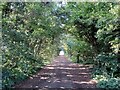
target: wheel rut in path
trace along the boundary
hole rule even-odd
[[[15,88],[34,88],[49,89],[53,88],[55,89],[59,88],[58,89],[62,88],[60,89],[73,89],[71,90],[76,89],[74,90],[81,88],[94,88],[96,87],[96,83],[95,81],[91,79],[91,76],[90,65],[86,65],[78,64],[73,63],[70,61],[64,56],[58,56],[52,63],[46,66],[42,69],[35,75],[34,75],[27,80],[17,85],[15,85]]]

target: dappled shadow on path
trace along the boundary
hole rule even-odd
[[[95,88],[95,82],[91,80],[90,66],[88,65],[81,65],[70,62],[65,56],[58,56],[52,63],[48,65],[37,73],[38,74],[34,75],[24,82],[20,84],[15,86],[17,88],[43,88],[41,89],[48,88],[53,88],[70,89],[87,88]]]

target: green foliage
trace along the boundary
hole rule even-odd
[[[57,36],[59,37],[59,34],[62,32],[57,32],[56,29],[60,30],[60,27],[53,29],[55,26],[56,19],[51,13],[54,6],[53,2],[52,4],[51,2],[48,6],[43,3],[36,3],[12,2],[13,3],[8,2],[3,6],[2,13],[2,28],[3,28],[2,32],[3,40],[4,40],[2,49],[4,53],[3,52],[2,70],[3,88],[8,87],[10,87],[19,82],[27,78],[37,71],[38,70],[44,65],[49,63],[50,61],[56,54],[57,49],[59,40],[58,41],[54,38]]]
[[[102,2],[94,2],[90,3],[88,2],[72,3],[70,2],[65,5],[61,5],[57,3],[46,3],[42,2],[38,3],[13,2],[12,2],[0,3],[0,8],[2,11],[2,29],[3,29],[2,33],[3,41],[4,41],[2,46],[3,54],[2,69],[3,67],[3,87],[10,87],[15,84],[25,79],[34,73],[45,64],[48,64],[52,58],[58,54],[58,49],[63,46],[67,54],[72,58],[74,62],[81,63],[89,63],[93,64],[94,68],[94,76],[98,75],[102,75],[106,77],[111,77],[114,79],[108,79],[100,76],[103,80],[98,83],[98,87],[110,87],[108,88],[114,87],[118,84],[118,80],[113,77],[120,77],[117,73],[119,70],[118,55],[120,43],[119,36],[120,22],[119,18],[120,14],[119,4],[110,2],[106,3]],[[114,81],[117,82],[113,86],[110,84]]]
[[[85,40],[87,42],[91,44],[95,49],[96,53],[101,52],[99,51],[104,51],[109,52],[111,47],[111,41],[118,37],[119,22],[117,18],[118,18],[118,14],[119,8],[118,4],[112,3],[105,3],[102,2],[98,3],[78,3],[74,4],[72,3],[68,3],[69,5],[70,11],[71,9],[70,21],[72,21],[77,29],[78,30],[75,30],[71,33],[78,33],[77,36],[78,38],[78,36]],[[114,8],[117,7],[116,9]],[[118,44],[117,42],[117,44],[116,47]],[[118,23],[115,23],[116,22]]]
[[[108,90],[111,89],[115,89],[119,90],[120,88],[120,79],[116,78],[110,78],[108,79],[99,81],[99,83],[97,85],[98,88],[104,88]]]
[[[104,54],[99,54],[96,58],[95,62],[96,60],[96,62],[93,69],[93,75],[94,79],[96,79],[98,81],[97,86],[98,88],[102,88],[111,89],[120,88],[120,84],[119,86],[120,81],[119,77],[120,73],[119,72],[119,68],[120,68],[117,60],[117,56],[114,54],[110,54],[102,53]],[[116,78],[117,77],[119,78]]]
[[[113,77],[114,72],[116,72],[118,67],[117,59],[116,55],[112,54],[107,54],[109,55],[105,54],[99,54],[96,58],[96,67],[97,67],[102,70],[103,75],[105,73],[106,75],[106,73],[111,76]]]
[[[93,68],[93,76],[96,77],[96,75],[102,75],[110,78],[119,77],[119,61],[118,51],[119,53],[119,43],[120,45],[119,36],[119,31],[120,27],[119,16],[120,7],[118,3],[110,3],[112,2],[106,3],[102,2],[94,3],[95,2],[91,3],[86,2],[84,3],[68,3],[68,4],[67,8],[70,9],[70,13],[71,13],[69,21],[70,22],[73,24],[76,29],[73,29],[73,25],[69,31],[70,33],[76,37],[77,41],[81,43],[81,39],[85,42],[83,45],[83,47],[78,45],[75,45],[78,47],[74,47],[73,52],[78,51],[82,48],[86,49],[87,55],[86,53],[87,58],[89,55],[88,53],[90,49],[90,54],[95,53],[92,56],[91,60],[94,67]],[[114,80],[112,79],[108,81],[105,81],[107,79],[103,77],[99,77],[104,81],[102,81],[99,83],[103,83],[102,87],[109,88],[113,87],[112,86],[112,80],[114,83]],[[117,82],[113,85],[114,89],[118,84]],[[85,43],[88,43],[89,46],[86,47]],[[80,55],[84,54],[84,52],[80,52]],[[91,49],[87,47],[92,47]],[[75,43],[77,44],[76,40]],[[81,48],[77,48],[80,47],[82,47]],[[85,63],[85,58],[84,61]],[[80,59],[79,57],[78,59]],[[108,86],[105,86],[106,85]]]
[[[82,40],[83,39],[80,40],[79,38],[79,42],[75,37],[69,36],[65,37],[68,38],[63,42],[65,42],[66,50],[69,56],[70,55],[69,57],[71,57],[71,59],[75,62],[77,62],[78,57],[80,60],[78,60],[84,63],[88,63],[90,60],[90,58],[91,60],[94,55],[94,51],[92,50],[92,46],[88,43]],[[93,61],[92,59],[91,61]]]

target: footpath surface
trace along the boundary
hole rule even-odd
[[[27,80],[23,82],[18,85],[15,86],[15,88],[40,88],[40,90],[45,90],[43,89],[48,90],[48,89],[52,90],[57,90],[61,89],[68,90],[80,90],[82,88],[95,88],[96,86],[96,82],[91,79],[91,75],[90,66],[88,65],[77,64],[73,63],[70,61],[64,56],[58,56],[52,63],[46,66],[42,69],[35,75],[34,75]]]

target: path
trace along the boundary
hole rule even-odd
[[[65,56],[58,56],[53,62],[52,64],[48,65],[37,73],[38,74],[34,75],[24,82],[18,85],[16,85],[16,88],[41,88],[43,90],[45,88],[55,88],[53,89],[57,90],[57,88],[59,88],[64,89],[64,88],[68,90],[68,89],[74,90],[72,89],[76,90],[80,88],[95,88],[95,82],[91,80],[90,68],[89,65],[81,65],[73,63],[68,60],[67,59]]]

